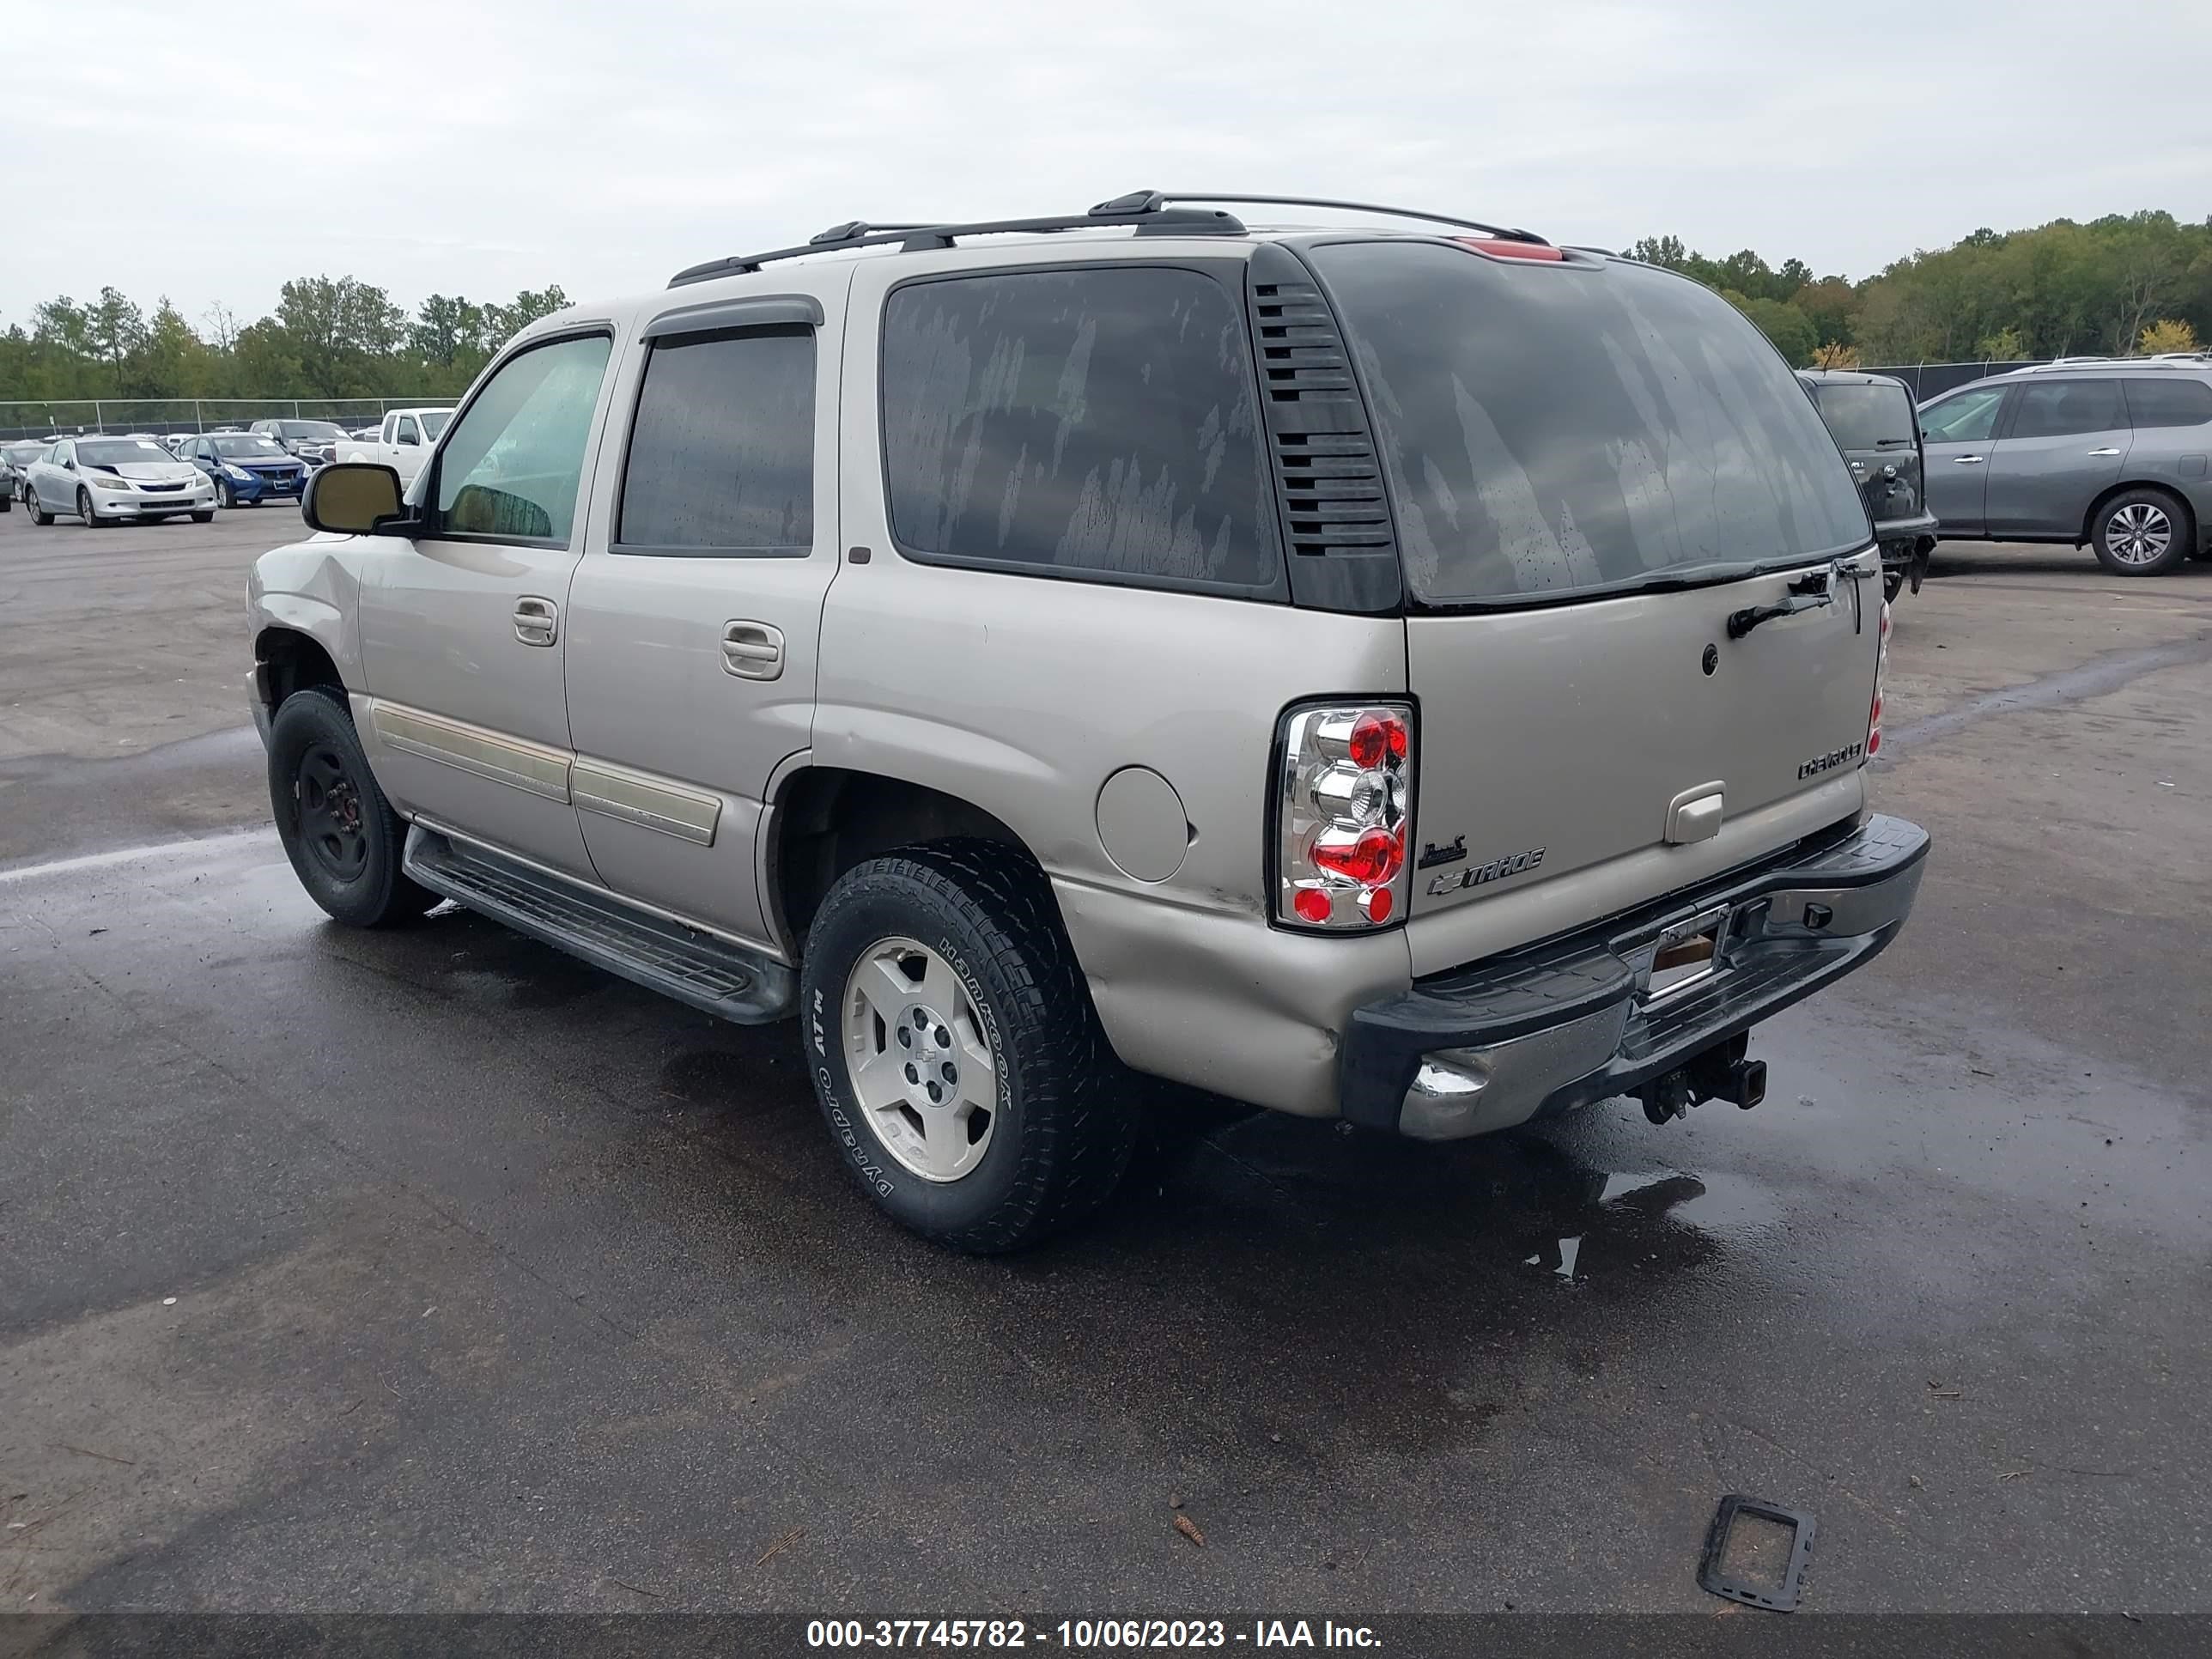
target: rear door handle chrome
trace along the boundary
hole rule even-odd
[[[726,623],[720,639],[723,672],[734,677],[765,681],[780,678],[784,665],[784,639],[780,629],[760,622],[738,619]]]
[[[1966,455],[1954,458],[1954,464],[1962,465],[1983,464],[1984,458],[1978,455]]]
[[[2121,453],[2118,448],[2107,446],[2090,450],[2087,453],[2089,457],[2106,458],[2118,457]]]
[[[526,596],[517,601],[513,615],[515,637],[522,645],[549,647],[556,642],[558,608],[553,600],[534,596]]]

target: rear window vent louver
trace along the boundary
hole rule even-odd
[[[1302,605],[1361,611],[1391,610],[1401,599],[1395,541],[1382,476],[1344,339],[1330,307],[1304,265],[1285,247],[1268,246],[1257,250],[1249,267],[1250,313],[1271,463],[1295,599]]]

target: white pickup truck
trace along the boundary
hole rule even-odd
[[[449,407],[423,407],[387,410],[376,439],[367,442],[343,439],[334,444],[330,459],[334,462],[364,462],[390,465],[398,472],[404,489],[411,486],[424,466],[437,439],[454,411]]]

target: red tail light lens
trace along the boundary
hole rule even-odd
[[[1377,702],[1302,706],[1285,714],[1281,728],[1281,767],[1276,803],[1277,878],[1276,919],[1329,931],[1361,931],[1388,925],[1402,915],[1408,871],[1407,848],[1414,761],[1412,708],[1407,704]]]

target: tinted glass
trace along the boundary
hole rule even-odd
[[[813,331],[801,327],[662,339],[654,344],[647,365],[629,448],[617,540],[629,546],[703,551],[805,550],[812,543],[815,344]]]
[[[1898,385],[1824,384],[1814,388],[1814,398],[1820,413],[1839,447],[1847,451],[1911,447],[1916,439],[1913,407],[1905,389]]]
[[[1032,567],[1253,586],[1273,582],[1278,568],[1273,509],[1263,470],[1249,349],[1241,308],[1216,281],[1194,271],[1163,268],[1089,268],[989,276],[909,284],[889,297],[883,346],[883,414],[892,525],[900,544],[917,552]]]
[[[428,439],[434,441],[441,434],[451,418],[453,410],[437,410],[424,413],[421,418],[423,429]]]
[[[206,441],[212,453],[225,459],[286,459],[287,453],[273,439],[248,434],[215,437]]]
[[[1918,411],[1923,430],[1929,440],[1942,441],[1982,441],[1990,439],[2005,393],[2002,386],[1966,391],[1932,404]]]
[[[2138,428],[2201,425],[2212,421],[2212,385],[2198,379],[2178,377],[2170,380],[2154,380],[2146,376],[2125,380],[2125,398],[2133,428]]]
[[[403,445],[419,445],[421,441],[421,434],[416,422],[412,416],[403,416],[398,421],[395,442]]]
[[[173,459],[156,443],[149,441],[104,441],[82,442],[77,447],[78,459],[85,464],[100,467],[171,462]]]
[[[1431,603],[1484,601],[1628,586],[1656,574],[1800,562],[1863,545],[1872,532],[1838,449],[1792,372],[1743,315],[1707,289],[1673,275],[1620,262],[1596,270],[1509,264],[1436,245],[1363,243],[1318,247],[1312,257],[1334,292],[1366,386],[1392,489],[1408,586]]]
[[[2125,428],[2128,424],[2118,383],[2111,380],[2043,382],[2023,386],[2008,437],[2017,439],[2059,436]]]
[[[335,423],[317,421],[295,420],[278,422],[279,427],[284,435],[294,439],[324,440],[337,438],[344,435]]]
[[[504,365],[478,395],[439,460],[436,507],[443,529],[452,532],[567,542],[571,532],[587,435],[611,348],[606,336],[590,336],[556,342],[526,350]]]

